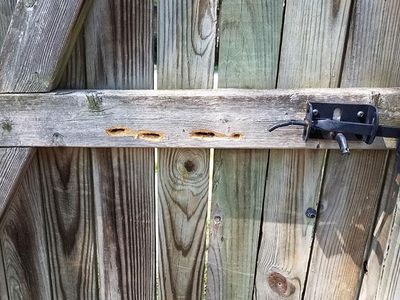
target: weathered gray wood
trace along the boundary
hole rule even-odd
[[[159,208],[158,212],[159,224],[159,269],[160,299],[200,299],[203,293],[206,238],[206,220],[208,195],[209,163],[209,151],[204,149],[163,149],[159,154],[159,171],[158,180]]]
[[[35,152],[31,149],[27,148],[0,148],[0,219],[6,209],[9,200],[12,195],[17,187],[17,183],[20,177],[24,172],[26,168],[29,164]]]
[[[338,87],[340,79],[340,74],[347,30],[347,25],[349,21],[351,0],[338,1],[334,0],[323,1],[317,0],[299,0],[297,1],[286,1],[285,18],[278,81],[278,88],[334,87]]]
[[[330,151],[327,162],[323,187],[320,200],[319,212],[314,243],[312,251],[309,273],[305,295],[305,299],[354,299],[357,295],[357,289],[364,264],[364,253],[373,223],[380,197],[381,188],[385,171],[386,151],[354,151],[350,157],[344,157],[337,151]]]
[[[269,160],[268,175],[265,190],[264,211],[263,215],[260,245],[258,259],[254,294],[257,299],[275,299],[279,298],[300,299],[304,289],[310,249],[313,237],[315,219],[306,217],[305,213],[308,208],[317,208],[323,177],[326,151],[320,150],[271,150]]]
[[[214,162],[213,191],[210,233],[210,243],[208,253],[207,299],[251,299],[255,277],[256,263],[264,196],[264,188],[266,180],[269,150],[234,150],[215,150]]]
[[[7,35],[4,40],[0,56],[0,92],[50,91],[56,85],[62,74],[61,70],[66,63],[69,51],[73,48],[73,42],[77,36],[82,23],[90,6],[91,1],[80,0],[68,1],[18,1],[12,19]]]
[[[97,234],[98,257],[99,261],[100,295],[101,299],[122,299],[127,298],[154,299],[156,286],[155,281],[155,201],[154,178],[154,149],[97,149],[93,151],[94,183],[96,196]]]
[[[153,32],[152,17],[153,1],[149,0],[120,1],[106,0],[99,0],[95,2],[90,13],[85,27],[87,79],[88,81],[88,88],[127,89],[148,89],[153,87]]]
[[[5,37],[8,30],[11,19],[17,0],[2,0],[0,3],[0,45],[2,45],[4,38]]]
[[[354,87],[358,86],[371,87],[382,87],[399,86],[400,82],[400,59],[398,53],[400,46],[400,2],[395,0],[377,1],[356,1],[350,29],[350,34],[344,66],[341,86],[346,87]]]
[[[301,137],[303,129],[294,127],[278,130],[269,134],[268,128],[280,121],[295,118],[303,118],[305,114],[306,101],[314,99],[319,101],[336,102],[369,103],[376,104],[380,110],[381,123],[399,124],[400,89],[360,89],[316,90],[270,91],[230,90],[202,91],[85,91],[22,95],[0,95],[0,104],[2,108],[0,114],[0,146],[64,146],[97,147],[101,146],[158,147],[186,147],[250,148],[337,148],[336,142],[315,140],[304,143]],[[352,148],[386,148],[382,140],[377,139],[377,143],[371,146],[358,142],[350,144]]]
[[[53,296],[57,299],[65,298],[72,299],[97,299],[97,281],[95,235],[95,220],[93,183],[91,158],[90,149],[63,148],[65,149],[44,149],[38,151],[40,170],[42,197],[44,206],[45,234],[48,247],[50,280]]]
[[[35,158],[19,182],[18,189],[11,200],[11,204],[0,226],[0,241],[2,249],[5,270],[7,281],[8,294],[10,299],[51,299],[52,295],[51,291],[47,249],[45,234],[45,226],[43,220],[43,216],[42,197],[40,185],[40,174],[37,160]]]
[[[94,178],[95,182],[96,228],[100,293],[100,299],[153,299],[156,294],[155,269],[156,256],[155,252],[156,238],[155,234],[156,218],[155,214],[154,149],[93,149]],[[98,0],[94,4],[85,26],[87,84],[89,88],[104,89],[151,89],[153,85],[153,1],[149,0],[122,1]]]
[[[172,0],[170,1],[159,1],[158,6],[158,44],[157,49],[158,57],[157,61],[158,75],[158,88],[165,89],[194,88],[212,88],[213,84],[214,59],[215,51],[216,30],[217,16],[216,10],[217,6],[217,0],[211,0],[207,1],[201,0]]]
[[[389,225],[392,225],[390,233],[388,240],[386,251],[384,257],[381,268],[374,271],[380,271],[378,282],[378,289],[376,290],[376,294],[371,294],[371,297],[367,299],[398,299],[400,295],[399,285],[400,283],[399,273],[400,259],[400,247],[399,240],[400,234],[399,197],[397,199],[395,211],[393,217],[394,222]]]
[[[4,264],[4,259],[2,249],[0,245],[0,300],[7,300],[9,299],[8,294],[8,290],[7,286],[5,269]]]
[[[387,261],[388,257],[394,253],[388,254],[388,250],[391,251],[389,241],[395,214],[396,216],[396,202],[399,188],[396,182],[397,173],[396,162],[396,155],[395,151],[391,151],[388,159],[384,185],[381,198],[380,205],[373,234],[370,248],[366,254],[366,263],[364,267],[365,272],[360,292],[359,299],[397,299],[395,298],[389,298],[384,296],[385,283],[391,282],[389,278],[394,278],[395,274],[390,274],[387,269],[391,269],[394,262]],[[385,277],[389,280],[383,280]],[[379,296],[377,293],[379,287]]]
[[[218,70],[218,87],[241,88],[275,88],[276,83],[280,45],[282,21],[284,6],[284,0],[260,0],[252,1],[230,0],[226,0],[221,3],[219,32],[220,38]]]
[[[84,31],[82,30],[79,35],[62,76],[61,80],[59,84],[58,88],[65,89],[82,89],[87,88],[86,70],[85,47]]]

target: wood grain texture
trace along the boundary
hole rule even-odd
[[[97,299],[97,278],[95,241],[94,198],[91,156],[89,149],[64,148],[66,149],[43,149],[38,152],[39,157],[46,232],[46,239],[49,250],[49,265],[52,291],[55,298]]]
[[[1,247],[0,245],[0,300],[7,300],[9,299],[8,294],[8,290],[7,286],[5,269],[4,264],[4,259]]]
[[[258,245],[264,196],[264,188],[266,180],[269,150],[235,150],[215,150],[214,162],[213,193],[210,233],[210,244],[208,253],[207,299],[251,299],[253,293]]]
[[[62,74],[61,80],[59,84],[58,88],[63,89],[83,89],[87,88],[86,69],[85,47],[84,30],[79,33],[76,43],[70,56],[65,69]]]
[[[0,2],[0,44],[1,46],[8,30],[11,20],[11,19],[17,0],[4,0]]]
[[[92,1],[79,0],[69,1],[33,1],[18,1],[15,9],[7,35],[4,40],[0,58],[0,92],[5,92],[48,91],[55,87],[62,73],[60,72],[67,61],[68,54],[72,48],[82,23]]]
[[[220,10],[220,25],[219,30],[220,38],[218,72],[219,77],[218,87],[239,88],[275,88],[277,75],[281,35],[283,13],[284,9],[284,1],[280,0],[272,0],[264,1],[260,0],[252,1],[230,0],[222,2]]]
[[[315,219],[306,217],[305,213],[307,209],[317,207],[321,189],[326,152],[322,150],[271,150],[269,159],[268,176],[265,189],[265,198],[262,225],[262,233],[258,257],[254,296],[258,299],[276,299],[281,298],[300,299],[305,286],[305,280],[308,261],[313,235]]]
[[[360,292],[359,299],[397,299],[388,297],[388,295],[384,296],[385,284],[391,280],[382,281],[384,277],[392,278],[397,275],[391,274],[390,277],[386,277],[390,272],[385,268],[391,269],[392,262],[387,261],[388,253],[392,247],[388,242],[391,239],[390,234],[394,223],[394,217],[397,213],[396,202],[399,188],[395,181],[397,176],[396,159],[396,155],[395,151],[391,151],[388,158],[386,175],[384,175],[385,181],[382,192],[379,209],[371,242],[369,242],[370,248],[366,255],[365,259],[366,263],[364,267],[365,271]],[[378,295],[378,288],[380,294]],[[396,240],[394,243],[398,243]]]
[[[155,214],[154,149],[93,149],[95,185],[96,189],[95,203],[96,207],[97,237],[99,263],[100,297],[106,299],[153,299],[156,293],[155,270],[156,253]],[[87,84],[89,88],[107,89],[153,89],[153,1],[122,1],[100,0],[95,2],[85,26]],[[94,109],[98,100],[95,96],[92,102]]]
[[[147,89],[153,87],[153,32],[152,17],[153,1],[149,0],[120,1],[104,0],[95,2],[88,18],[85,29],[88,85],[88,88],[131,89]]]
[[[0,148],[0,219],[1,219],[8,203],[18,185],[18,180],[23,174],[26,168],[29,164],[35,152],[31,149],[27,148]]]
[[[373,225],[373,221],[379,201],[383,178],[385,171],[386,151],[353,151],[350,157],[342,157],[338,151],[330,151],[327,162],[326,171],[321,197],[314,244],[312,251],[309,273],[305,295],[305,299],[354,299],[357,295],[357,288],[364,265],[364,253]]]
[[[20,181],[19,187],[11,201],[11,204],[1,224],[0,233],[0,240],[2,251],[7,282],[8,294],[10,299],[51,299],[52,295],[51,292],[45,226],[43,220],[43,211],[39,169],[37,160],[35,158]]]
[[[155,279],[155,202],[154,179],[154,149],[97,149],[93,150],[94,178],[98,221],[98,253],[100,270],[99,271],[101,281],[100,297],[104,299],[154,299],[156,286]]]
[[[398,54],[398,50],[400,46],[400,2],[395,0],[390,0],[384,1],[381,0],[377,1],[356,1],[351,23],[350,34],[344,66],[341,86],[345,87],[368,86],[384,87],[395,86],[399,86],[400,82],[400,58]]]
[[[206,220],[208,195],[209,163],[209,151],[204,149],[162,149],[159,153],[159,196],[159,211],[158,215],[159,221],[159,267],[160,299],[200,299],[203,293],[206,238]]]
[[[85,91],[22,95],[0,95],[0,123],[6,124],[5,128],[0,128],[0,146],[26,146],[133,147],[180,147],[253,148],[338,148],[335,141],[310,140],[307,144],[301,139],[302,129],[294,126],[269,133],[267,129],[281,120],[304,118],[307,100],[318,99],[318,101],[333,102],[374,103],[379,107],[381,123],[399,124],[399,89],[351,90],[344,89],[334,90],[326,90],[263,91],[237,90],[185,91]],[[349,148],[359,148],[368,149],[375,148],[386,149],[382,139],[377,139],[376,143],[370,146],[359,142],[351,143]]]
[[[159,1],[158,6],[158,44],[157,49],[158,57],[157,61],[158,75],[158,88],[162,89],[199,88],[212,88],[213,84],[213,79],[215,48],[217,15],[216,12],[217,4],[217,0],[172,0],[170,1]]]
[[[278,88],[334,87],[338,87],[340,79],[340,74],[347,30],[350,14],[351,0],[340,1],[332,0],[327,1],[311,0],[302,0],[298,1],[286,1],[285,20],[282,41],[282,46],[278,79]]]
[[[378,272],[378,288],[375,295],[371,293],[369,298],[361,298],[365,294],[361,294],[359,299],[398,299],[400,295],[399,285],[400,283],[399,272],[400,260],[399,262],[400,254],[400,246],[399,242],[400,230],[399,203],[400,198],[397,198],[395,212],[393,216],[394,223],[393,221],[388,241],[386,251],[382,267],[375,271],[380,271],[380,275]]]

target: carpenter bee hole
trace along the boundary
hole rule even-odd
[[[138,133],[138,137],[139,139],[152,140],[158,140],[163,139],[163,135],[159,133],[155,132],[140,132]]]
[[[114,128],[110,128],[106,130],[107,134],[112,136],[116,136],[123,135],[127,132],[128,129],[124,127],[112,127]]]

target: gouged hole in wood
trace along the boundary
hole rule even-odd
[[[193,130],[190,135],[192,138],[201,139],[210,139],[221,138],[225,138],[228,137],[224,134],[219,133],[214,131],[208,130]]]
[[[164,134],[158,132],[146,131],[139,131],[138,134],[138,138],[141,139],[152,141],[159,141],[163,139],[164,139]]]
[[[124,127],[113,127],[106,130],[106,133],[111,136],[123,136],[130,135],[130,130],[128,128]]]
[[[240,133],[234,133],[230,136],[234,139],[242,139],[243,137],[244,136]]]

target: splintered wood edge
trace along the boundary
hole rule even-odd
[[[202,148],[273,148],[277,149],[292,148],[337,149],[336,141],[310,140],[306,143],[302,140],[302,129],[298,127],[283,128],[270,133],[267,129],[281,121],[291,119],[303,119],[307,101],[372,104],[378,107],[381,124],[400,126],[400,88],[385,88],[383,89],[314,89],[292,90],[240,90],[232,89],[210,90],[170,90],[166,91],[140,90],[59,91],[40,94],[0,94],[0,147],[54,147],[58,146],[77,147],[179,147]],[[392,139],[377,138],[374,144],[370,145],[360,142],[349,142],[350,149],[390,149],[395,147],[396,142]]]

